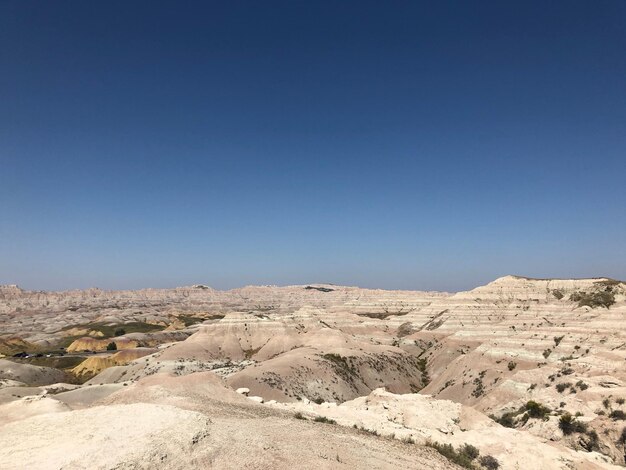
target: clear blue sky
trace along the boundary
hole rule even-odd
[[[31,289],[164,287],[200,283],[224,289],[241,285],[327,282],[369,287],[458,290],[470,288],[509,273],[538,277],[626,276],[626,1],[301,2],[9,1],[0,2],[0,283],[16,283]]]

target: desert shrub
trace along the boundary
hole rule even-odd
[[[616,403],[619,405],[623,405],[624,404],[626,400],[622,397],[616,399]]]
[[[304,420],[306,420],[306,416],[305,418],[304,415],[300,412],[296,412],[298,413],[295,413],[294,417],[297,419]]]
[[[615,303],[615,296],[610,286],[605,289],[605,290],[588,293],[583,291],[577,292],[570,295],[570,300],[578,303],[578,307],[587,306],[591,308],[602,307],[608,308]]]
[[[126,331],[122,328],[119,328],[114,331],[115,336],[122,336],[126,334]]]
[[[484,386],[483,379],[486,373],[486,371],[481,371],[478,377],[474,378],[473,382],[475,386],[475,388],[472,392],[472,396],[477,397],[484,395],[485,391]]]
[[[531,418],[537,418],[546,419],[549,414],[551,413],[551,409],[545,406],[540,403],[533,401],[528,401],[524,407],[525,410]]]
[[[470,452],[476,451],[476,456],[470,457],[473,453],[469,455],[462,451],[467,448],[467,444],[461,447],[457,452],[451,444],[441,444],[437,442],[428,441],[426,445],[438,451],[442,455],[452,462],[464,468],[473,469],[474,467],[472,462],[478,455],[478,449],[472,446],[468,446],[472,449]]]
[[[626,420],[626,414],[624,411],[620,410],[613,410],[609,415],[610,418],[614,420]]]
[[[374,429],[369,429],[364,427],[360,427],[359,429],[364,432],[377,436],[379,436],[379,432]],[[355,427],[357,426],[355,425],[354,425]]]
[[[622,444],[622,445],[626,444],[626,428],[625,426],[622,430],[622,431],[618,440],[618,444]]]
[[[555,289],[553,291],[552,289],[552,294],[557,300],[561,300],[564,296],[563,292],[559,290]]]
[[[587,438],[584,446],[588,452],[599,450],[599,437],[596,431],[595,430],[591,430],[586,433]]]
[[[481,457],[480,456],[479,462],[482,467],[488,470],[498,470],[500,466],[500,465],[499,461],[492,456],[490,455],[486,455]]]
[[[514,418],[517,414],[516,412],[508,412],[510,413],[504,413],[502,416],[498,417],[494,416],[496,415],[490,415],[491,418],[499,424],[505,427],[509,428],[513,428],[515,427],[515,423]]]
[[[397,336],[400,338],[410,335],[413,331],[413,327],[411,322],[406,322],[401,324],[398,328],[397,332]]]
[[[316,416],[314,419],[315,422],[317,422],[329,424],[336,424],[336,421],[332,419],[330,419],[324,416]]]
[[[115,350],[117,350],[117,346],[115,342],[111,342],[107,345],[106,350],[110,351]]]
[[[590,387],[580,379],[576,384],[577,387],[581,390],[585,390]]]
[[[602,400],[602,403],[605,409],[608,409],[610,406],[611,402],[610,398],[607,397]]]
[[[561,393],[566,389],[572,386],[573,385],[569,382],[564,382],[556,385],[555,387],[559,393]]]
[[[510,361],[508,364],[508,370],[511,371],[515,369],[517,365],[516,362]]]
[[[550,355],[552,352],[552,350],[548,348],[549,349],[544,350],[542,354],[543,354],[543,357],[547,359]]]
[[[476,447],[469,444],[465,444],[459,449],[459,453],[465,456],[470,460],[474,460],[475,459],[479,456],[480,452],[479,451]]]
[[[584,433],[588,430],[586,424],[578,421],[569,413],[565,413],[560,417],[559,422],[559,427],[564,435],[569,435],[573,433]]]
[[[558,346],[564,337],[565,336],[561,336],[559,337],[555,336],[553,339],[556,347],[557,346]]]

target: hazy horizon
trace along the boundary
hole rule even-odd
[[[564,277],[546,278],[537,278],[514,274],[507,274],[464,289],[452,290],[429,289],[417,287],[411,288],[383,287],[371,285],[342,284],[327,282],[312,282],[290,283],[279,284],[275,283],[257,284],[246,284],[223,287],[219,287],[200,282],[196,282],[174,285],[162,285],[160,286],[148,285],[131,288],[125,287],[109,287],[93,286],[57,289],[44,289],[32,288],[14,283],[0,283],[0,286],[17,285],[17,287],[27,291],[58,292],[78,290],[85,290],[93,288],[108,291],[138,290],[149,289],[171,289],[196,286],[200,285],[222,291],[233,290],[248,287],[262,287],[267,286],[278,287],[301,286],[320,286],[324,285],[342,287],[353,287],[367,289],[418,291],[426,291],[448,293],[454,293],[468,291],[484,285],[503,277],[510,276],[533,280],[543,281],[548,280],[575,280],[611,278],[607,276],[590,277],[582,278],[568,278]],[[614,279],[623,282],[625,282],[621,279]]]
[[[281,2],[111,2],[96,4],[74,1],[38,3],[8,1],[0,3],[0,208],[0,284],[16,284],[30,290],[161,288],[202,283],[222,290],[246,285],[327,283],[386,289],[457,291],[470,289],[508,274],[542,278],[626,277],[626,55],[626,4],[622,2],[536,1],[513,4],[491,1],[477,3]]]

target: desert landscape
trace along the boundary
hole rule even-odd
[[[103,468],[384,468],[591,469],[616,468],[625,464],[626,426],[626,329],[620,320],[626,315],[626,283],[609,279],[535,279],[507,276],[469,291],[456,293],[377,290],[322,284],[290,286],[252,286],[225,291],[203,286],[127,291],[82,290],[58,292],[25,291],[12,284],[0,287],[0,439],[0,469]]]
[[[0,470],[447,470],[602,470],[626,468],[626,321],[626,1],[553,0],[499,1],[166,1],[1,0],[0,19]]]

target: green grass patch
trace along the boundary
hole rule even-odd
[[[178,315],[177,318],[187,327],[191,326],[195,324],[202,323],[205,319],[203,318],[190,315]]]
[[[324,416],[317,416],[314,418],[314,422],[326,423],[327,424],[336,424],[336,421],[332,419],[330,419]]]
[[[5,358],[21,364],[27,364],[37,366],[53,368],[62,370],[71,369],[86,359],[84,357],[68,356],[55,356],[49,357],[42,356],[44,357],[34,357],[15,359],[9,357]]]
[[[134,322],[114,324],[97,322],[92,323],[68,326],[61,331],[75,328],[79,328],[89,330],[97,331],[103,334],[103,337],[98,337],[95,339],[104,339],[116,337],[116,333],[120,333],[122,329],[124,334],[137,333],[146,333],[158,331],[165,329],[165,325],[156,325],[143,322]],[[75,336],[74,339],[77,339],[86,335],[82,335],[80,336]]]

